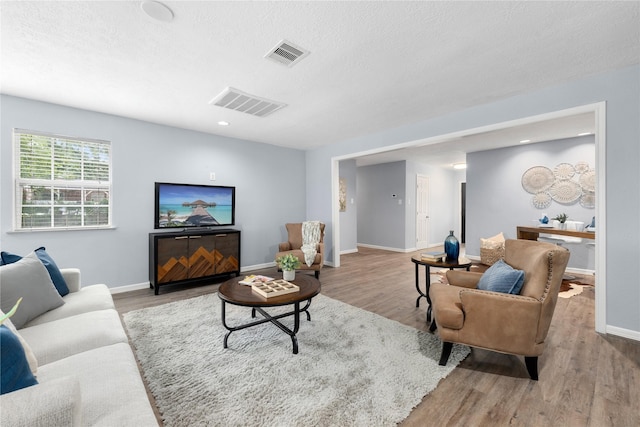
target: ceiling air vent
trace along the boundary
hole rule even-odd
[[[214,105],[233,110],[260,117],[264,117],[286,106],[286,104],[277,102],[251,95],[231,87],[227,88],[208,103]]]
[[[290,42],[284,40],[279,43],[264,56],[284,65],[291,67],[299,62],[310,53],[310,52]]]

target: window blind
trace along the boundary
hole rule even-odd
[[[109,141],[62,136],[14,128],[15,168],[15,212],[14,229],[19,230],[30,230],[111,227],[111,145]]]

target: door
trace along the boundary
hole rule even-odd
[[[417,175],[416,198],[416,248],[420,249],[428,247],[429,235],[428,237],[429,225],[429,177],[422,175]]]

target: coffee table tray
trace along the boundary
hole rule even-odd
[[[252,284],[252,291],[266,298],[283,295],[291,293],[298,292],[300,288],[296,285],[287,281],[280,279],[261,283]]]

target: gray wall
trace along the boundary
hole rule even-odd
[[[305,182],[305,155],[302,151],[185,130],[2,95],[1,99],[0,156],[0,246],[2,250],[24,254],[43,245],[61,267],[79,267],[85,284],[106,283],[110,288],[148,282],[148,233],[153,231],[154,181],[236,186],[236,229],[242,230],[241,249],[242,268],[273,263],[278,243],[286,240],[285,223],[305,220]],[[12,233],[13,188],[12,181],[12,128],[20,128],[66,135],[108,140],[112,142],[113,198],[113,222],[115,230],[27,232]],[[209,172],[215,172],[217,181],[209,181]]]
[[[606,151],[605,156],[607,175],[605,179],[607,208],[606,237],[607,271],[602,283],[606,283],[606,323],[609,330],[640,332],[640,287],[638,283],[640,271],[640,189],[637,185],[640,180],[640,143],[640,66],[636,65],[622,69],[515,96],[502,100],[368,135],[364,135],[306,152],[307,193],[314,196],[307,199],[307,215],[331,222],[332,158],[353,155],[367,151],[476,128],[599,102],[606,102]],[[325,241],[329,249],[333,244],[333,233],[329,229]],[[328,253],[329,260],[334,258],[331,248]]]
[[[357,198],[358,205],[357,228],[357,235],[358,243],[378,247],[390,249],[405,248],[406,244],[405,236],[406,220],[405,204],[406,194],[406,168],[405,161],[366,166],[357,168],[357,187],[358,191]]]
[[[522,174],[533,166],[545,166],[552,169],[560,163],[574,164],[579,161],[586,161],[593,169],[595,165],[595,150],[594,135],[523,145],[500,149],[471,153],[467,155],[467,236],[466,253],[479,256],[480,238],[487,237],[503,232],[506,238],[517,238],[516,229],[518,225],[531,226],[532,221],[538,219],[543,211],[551,218],[563,212],[568,214],[569,219],[588,223],[595,214],[595,209],[584,208],[579,203],[564,205],[554,201],[545,209],[536,209],[531,202],[532,195],[522,188]],[[572,253],[569,266],[573,268],[593,270],[593,247],[586,246],[589,241],[585,239],[581,244],[567,244]]]

